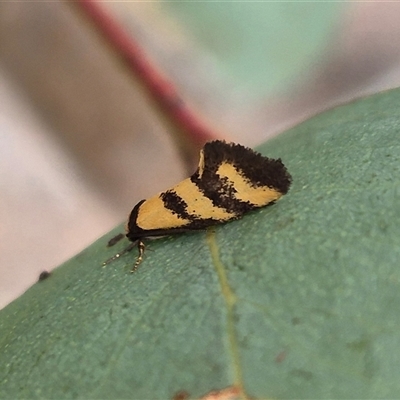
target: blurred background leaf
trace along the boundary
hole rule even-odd
[[[315,2],[311,3],[297,2],[259,2],[249,1],[231,2],[197,1],[174,2],[165,1],[161,3],[192,36],[193,40],[201,45],[215,57],[223,71],[230,77],[232,86],[243,96],[244,92],[253,97],[264,97],[289,90],[296,82],[300,74],[307,75],[307,70],[314,69],[315,65],[327,49],[327,45],[339,23],[339,19],[344,13],[346,6],[340,3]]]

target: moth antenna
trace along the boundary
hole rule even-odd
[[[135,247],[136,243],[134,242],[130,244],[128,244],[130,245],[120,252],[116,254],[101,264],[104,266],[114,261],[119,258],[123,255],[129,252]]]
[[[142,240],[138,240],[137,246],[138,244],[138,249],[139,253],[135,263],[130,272],[132,273],[136,271],[143,260],[144,253],[145,249],[145,245],[143,241]]]
[[[107,247],[109,247],[113,246],[126,236],[124,233],[119,233],[119,234],[109,240],[107,244]]]

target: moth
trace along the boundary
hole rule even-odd
[[[126,228],[126,236],[132,243],[125,249],[102,264],[107,264],[129,251],[137,244],[139,253],[131,272],[135,271],[142,261],[145,248],[143,239],[205,229],[211,226],[240,218],[247,212],[254,209],[272,204],[289,191],[292,178],[281,160],[268,158],[253,150],[239,144],[230,143],[220,140],[215,140],[205,144],[200,153],[199,165],[194,174],[173,187],[135,205],[129,216]],[[109,241],[109,246],[113,244],[125,235],[121,234]]]

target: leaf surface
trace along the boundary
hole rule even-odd
[[[132,252],[104,268],[100,264],[127,243],[119,243],[110,250],[105,243],[118,231],[112,232],[54,271],[49,278],[35,285],[22,296],[0,312],[0,398],[107,398],[166,399],[184,391],[194,398],[233,386],[250,398],[396,398],[400,396],[398,373],[400,369],[400,244],[400,178],[399,117],[400,90],[393,90],[334,109],[317,116],[260,147],[261,152],[272,157],[281,157],[293,176],[293,186],[289,193],[275,205],[250,213],[243,218],[208,231],[165,238],[150,243],[141,267],[134,275],[128,272],[135,258]]]

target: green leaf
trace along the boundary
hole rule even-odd
[[[105,246],[113,232],[98,241],[54,272],[49,278],[35,285],[22,296],[0,312],[0,398],[104,398],[167,399],[182,391],[188,392],[192,398],[232,386],[251,398],[398,398],[400,394],[400,268],[400,180],[399,115],[400,91],[394,90],[325,112],[262,146],[261,151],[269,156],[282,158],[293,176],[293,186],[289,193],[275,205],[250,213],[241,220],[229,223],[209,231],[165,238],[149,243],[144,262],[135,274],[128,273],[136,254],[129,254],[103,268],[101,263],[126,244],[122,242],[110,249]]]
[[[289,2],[269,1],[165,1],[160,4],[174,16],[203,48],[209,51],[219,63],[222,71],[232,78],[236,86],[240,86],[256,95],[270,95],[274,92],[288,90],[299,74],[303,74],[318,63],[337,29],[339,19],[347,6],[338,2],[315,2],[293,1]]]

